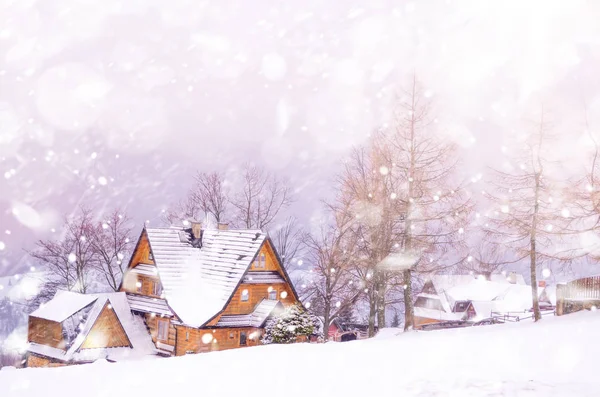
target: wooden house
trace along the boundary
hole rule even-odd
[[[527,313],[532,309],[531,286],[527,285],[521,275],[511,274],[507,276],[500,274],[490,274],[486,275],[436,275],[426,282],[421,293],[417,296],[414,306],[414,326],[418,329],[431,324],[446,323],[474,322],[500,316],[517,316],[521,313]],[[551,307],[552,305],[544,289],[541,285],[538,291],[541,306]]]
[[[162,355],[181,355],[258,345],[267,320],[285,307],[299,302],[297,295],[270,239],[261,230],[230,230],[222,223],[217,230],[203,230],[200,223],[192,222],[190,228],[144,228],[140,236],[124,277],[120,290],[126,293],[132,311],[143,316],[156,346]]]
[[[73,364],[89,363],[101,359],[115,361],[157,354],[142,319],[134,316],[130,310],[125,293],[91,294],[86,295],[67,291],[59,291],[52,300],[41,306],[29,316],[28,333],[28,347],[26,365],[30,367],[52,367]]]

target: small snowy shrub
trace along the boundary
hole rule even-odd
[[[303,336],[307,338],[318,333],[318,325],[316,318],[303,310],[300,305],[294,305],[289,307],[279,316],[271,319],[267,322],[262,340],[262,344],[285,344],[294,343],[298,337]]]

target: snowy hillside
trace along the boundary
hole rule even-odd
[[[283,346],[265,346],[167,359],[152,359],[111,364],[105,362],[57,369],[0,370],[0,393],[3,397],[76,396],[97,396],[170,395],[195,391],[200,395],[215,396],[333,396],[461,396],[591,397],[600,395],[600,381],[595,374],[600,347],[595,341],[600,325],[600,312],[585,312],[562,317],[544,319],[540,324],[522,323],[395,335],[392,330],[385,330],[380,338],[346,343],[302,344]]]

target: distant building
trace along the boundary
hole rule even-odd
[[[464,321],[473,322],[497,316],[525,313],[531,310],[532,304],[531,287],[526,284],[522,275],[512,273],[508,275],[498,274],[478,275],[436,275],[426,282],[422,291],[417,297],[414,306],[414,314],[415,328],[421,328],[425,325],[446,322],[459,322]],[[544,286],[538,289],[540,306],[547,308],[554,306]]]

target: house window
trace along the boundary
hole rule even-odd
[[[247,337],[246,332],[242,331],[241,333],[240,331],[240,346],[246,346],[247,344]]]
[[[229,335],[229,339],[234,339],[235,337],[235,332],[230,332]]]
[[[260,253],[256,259],[254,263],[254,268],[260,269],[264,269],[266,264],[266,256],[264,253]]]
[[[168,334],[169,324],[168,320],[158,320],[157,323],[157,340],[166,341],[168,340]]]
[[[455,312],[465,312],[469,306],[470,301],[457,301],[455,305]]]
[[[269,295],[268,296],[269,300],[277,300],[277,291],[273,289],[274,290],[269,291]]]
[[[162,286],[160,282],[156,281],[154,281],[153,284],[153,295],[157,296],[161,296],[162,292]]]
[[[241,301],[243,302],[247,302],[249,299],[249,291],[246,289],[244,289],[241,294]]]
[[[151,262],[152,261],[154,260],[153,255],[151,251],[149,251],[148,254],[148,258]]]

